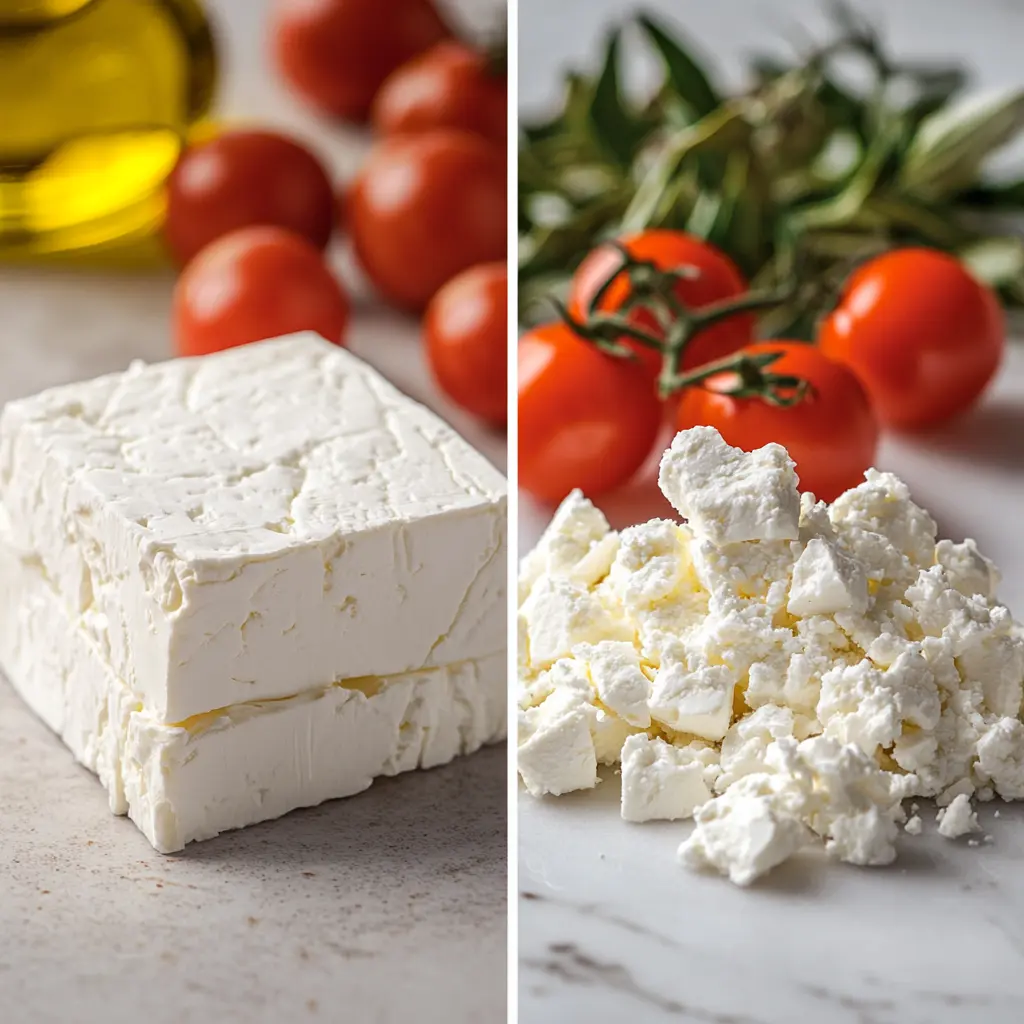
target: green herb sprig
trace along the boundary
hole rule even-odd
[[[785,62],[758,56],[751,61],[751,88],[738,95],[725,95],[698,50],[678,32],[641,13],[609,33],[597,75],[569,74],[562,109],[547,121],[522,126],[519,157],[520,311],[524,323],[536,323],[550,307],[542,298],[563,293],[571,272],[593,246],[623,233],[658,227],[686,230],[720,247],[736,261],[756,290],[770,289],[789,279],[799,259],[800,285],[786,302],[763,317],[760,330],[767,336],[811,337],[817,317],[832,304],[846,274],[861,260],[895,246],[924,245],[955,253],[1009,305],[1024,306],[1024,236],[1007,229],[1008,218],[1024,213],[1024,178],[996,183],[984,174],[988,157],[1024,131],[1024,88],[965,97],[968,75],[958,64],[900,61],[888,52],[872,27],[842,3],[832,4],[835,39]],[[640,101],[626,95],[619,83],[623,29],[637,31],[661,63],[663,77],[654,92]],[[842,61],[857,60],[867,72],[863,86],[854,89],[839,72]]]

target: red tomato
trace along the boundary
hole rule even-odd
[[[388,135],[417,133],[435,128],[454,128],[473,132],[500,146],[505,146],[507,141],[507,78],[490,70],[487,56],[456,42],[443,42],[394,72],[380,89],[373,106],[372,119],[376,131]]]
[[[314,330],[330,341],[342,345],[349,312],[348,299],[321,256],[306,240],[276,227],[253,227],[227,234],[207,247],[185,268],[176,285],[173,306],[174,338],[178,355],[199,355],[302,330]]]
[[[427,134],[386,139],[372,151],[347,194],[346,212],[357,258],[369,279],[386,299],[409,310],[420,311],[443,284],[470,265],[505,260],[507,227],[506,162],[503,152],[470,133],[438,129]]]
[[[391,72],[452,34],[431,0],[276,0],[271,15],[273,53],[280,72],[303,98],[323,112],[334,117],[360,121],[366,119],[378,89]]]
[[[502,426],[507,420],[507,270],[505,263],[492,263],[478,266],[463,272],[444,285],[431,302],[426,311],[423,327],[430,367],[441,389],[457,404],[488,422]]]
[[[625,483],[638,470],[652,450],[659,428],[662,412],[648,375],[640,364],[604,354],[560,323],[538,327],[521,337],[518,346],[519,485],[544,502],[557,503],[576,486],[592,497]]]
[[[865,385],[881,421],[891,427],[911,429],[933,425],[968,409],[978,400],[999,367],[1005,345],[1005,326],[1002,312],[994,294],[974,279],[958,260],[938,251],[917,248],[892,251],[862,265],[849,279],[838,307],[825,320],[819,333],[819,345],[828,356],[850,367]]]
[[[322,250],[329,240],[335,217],[334,197],[331,183],[322,165],[309,151],[291,139],[271,132],[233,131],[186,150],[168,179],[167,212],[164,235],[177,262],[183,266],[210,241],[239,228],[258,225],[279,226],[304,237],[313,245]]]
[[[704,424],[715,427],[729,444],[750,451],[774,441],[786,447],[795,462],[802,490],[813,492],[820,499],[830,501],[862,480],[864,471],[873,464],[879,434],[877,422],[864,389],[851,371],[827,358],[816,347],[798,342],[760,342],[743,349],[744,353],[784,352],[783,356],[769,367],[767,372],[801,377],[810,382],[814,391],[797,404],[787,408],[770,405],[758,398],[736,398],[720,392],[734,381],[732,373],[709,378],[704,387],[690,387],[683,391],[677,419],[678,430]]]
[[[748,287],[739,271],[726,255],[708,243],[682,232],[658,229],[645,231],[619,239],[633,257],[654,262],[659,269],[666,270],[689,265],[699,270],[699,276],[679,282],[673,292],[686,307],[697,309],[744,294]],[[752,314],[742,314],[721,322],[696,336],[690,344],[683,359],[682,368],[689,369],[724,357],[752,342],[755,319]],[[586,320],[588,308],[601,284],[611,276],[622,255],[612,246],[601,246],[590,253],[575,271],[570,288],[568,308],[575,319]],[[617,312],[632,292],[627,273],[621,273],[607,290],[597,306],[603,312]],[[636,351],[652,377],[657,376],[662,364],[662,353],[623,338]],[[661,333],[654,317],[646,309],[638,308],[628,317],[631,323],[660,337]]]

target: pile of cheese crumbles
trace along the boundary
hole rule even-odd
[[[857,865],[891,863],[900,824],[911,834],[921,831],[920,818],[903,810],[908,797],[937,797],[940,833],[951,838],[979,829],[970,800],[1024,799],[1024,726],[1021,721],[1024,634],[995,596],[999,573],[972,542],[936,541],[936,525],[895,475],[874,471],[830,506],[798,491],[794,466],[785,449],[773,443],[749,454],[729,446],[712,427],[679,432],[661,461],[660,488],[687,523],[656,519],[613,533],[603,515],[577,491],[564,501],[536,549],[522,561],[519,597],[519,772],[531,795],[560,794],[596,786],[599,765],[621,765],[621,812],[626,820],[696,819],[678,854],[686,866],[717,870],[746,885],[808,844],[823,841],[828,854]]]

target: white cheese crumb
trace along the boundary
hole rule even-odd
[[[518,770],[529,792],[536,797],[546,794],[556,795],[594,787],[598,781],[596,755],[587,708],[578,697],[569,691],[559,691],[537,707],[519,713]]]
[[[670,502],[688,521],[694,533],[720,545],[752,540],[791,540],[798,538],[799,500],[794,463],[784,448],[773,443],[749,453],[728,445],[713,427],[695,427],[677,434],[661,460],[658,484]]]
[[[954,839],[969,833],[980,831],[980,826],[975,812],[971,809],[970,798],[964,793],[959,793],[947,807],[939,809],[937,814],[938,830],[943,837],[950,839]]]
[[[705,746],[690,745],[678,747],[657,738],[651,738],[644,733],[628,737],[622,749],[621,814],[625,820],[636,822],[652,820],[674,820],[691,817],[695,809],[710,799],[712,795],[707,783],[708,768],[715,765],[714,751]]]
[[[721,740],[727,732],[732,714],[736,678],[726,666],[699,666],[693,669],[680,662],[663,663],[655,675],[650,700],[650,713],[652,718],[676,731],[692,734],[710,740]]]
[[[920,835],[923,830],[923,824],[922,820],[918,815],[914,814],[907,821],[904,827],[905,831],[911,835]]]
[[[594,643],[628,634],[628,630],[619,628],[611,613],[590,590],[570,579],[556,576],[544,576],[536,584],[520,610],[526,624],[530,659],[533,667],[546,667],[558,659],[569,656],[576,645],[582,643]]]
[[[602,704],[629,725],[645,728],[651,724],[651,716],[648,704],[651,692],[651,682],[641,670],[638,653],[631,643],[623,641],[602,641],[596,644],[583,644],[575,646],[573,653],[577,661],[583,662],[589,670],[592,683]]]
[[[712,869],[727,875],[734,884],[746,886],[787,859],[812,840],[812,835],[799,819],[781,811],[773,794],[769,775],[750,775],[740,780],[720,796],[706,803],[695,811],[695,829],[679,848],[678,855],[681,864],[694,869]]]
[[[794,565],[788,607],[791,614],[801,616],[830,614],[845,610],[864,613],[868,606],[867,576],[858,562],[842,553],[837,547],[819,538],[812,538]]]
[[[975,541],[969,538],[959,544],[944,538],[938,542],[935,549],[935,561],[945,568],[952,583],[961,594],[968,597],[978,594],[993,601],[1001,578],[995,564],[980,552]]]

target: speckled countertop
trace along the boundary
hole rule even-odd
[[[506,1000],[506,768],[504,747],[490,749],[446,767],[378,782],[366,793],[190,847],[181,855],[161,858],[128,820],[111,817],[102,788],[24,707],[0,675],[0,1020],[5,1024],[181,1024],[342,1021],[348,1024],[490,1024],[504,1019]],[[172,277],[0,268],[0,401],[48,386],[122,368],[133,358],[160,359],[170,356],[168,320]],[[209,4],[221,34],[225,71],[220,109],[226,116],[277,124],[315,142],[342,177],[355,166],[367,142],[360,135],[319,124],[286,96],[263,64],[265,0],[214,0]],[[435,408],[500,467],[504,465],[504,438],[481,430],[442,401],[426,375],[415,323],[372,302],[341,249],[333,253],[356,303],[350,345],[414,397]],[[460,0],[455,4],[471,24],[490,25],[502,0]]]
[[[0,686],[0,1018],[7,1024],[78,1022],[173,1024],[220,1022],[348,1021],[381,1024],[414,1019],[425,1024],[500,1020],[505,1004],[506,789],[503,746],[443,768],[379,782],[363,794],[191,846],[178,856],[158,856],[128,819],[111,817],[102,789],[2,682]]]

